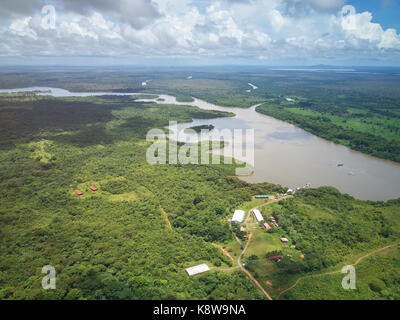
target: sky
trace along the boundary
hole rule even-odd
[[[0,19],[0,65],[141,65],[145,66],[234,65],[296,66],[324,64],[346,66],[400,66],[400,0],[164,0],[1,0]]]

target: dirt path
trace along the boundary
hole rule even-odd
[[[159,205],[161,211],[166,221],[167,227],[172,230],[172,226],[169,219],[167,214],[161,205]]]
[[[296,287],[299,282],[304,279],[316,276],[330,275],[333,274],[341,273],[342,268],[340,270],[322,273],[320,274],[314,274],[305,276],[298,278],[294,284],[290,287],[286,289],[279,294],[276,299],[279,299],[280,296]],[[361,261],[370,256],[378,253],[398,244],[399,243],[395,243],[391,245],[390,245],[377,249],[358,258],[355,263],[354,263],[350,265],[354,266],[358,265]]]
[[[235,262],[234,258],[233,258],[227,250],[220,245],[218,245],[218,246],[224,254],[232,260],[232,262]]]
[[[253,234],[254,233],[250,233],[245,247],[239,256],[237,262],[242,271],[248,276],[263,293],[269,300],[272,300],[271,296],[269,295],[261,285],[253,276],[249,271],[245,269],[245,268],[241,263],[241,259],[243,255],[248,247],[251,241]]]
[[[239,269],[239,266],[235,266],[226,268],[216,267],[211,267],[210,270],[216,270],[228,272],[236,269]]]

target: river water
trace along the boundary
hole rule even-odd
[[[196,119],[192,122],[177,125],[179,130],[198,125],[211,124],[217,129],[254,129],[254,173],[250,176],[239,177],[241,179],[252,183],[259,182],[268,182],[284,185],[292,188],[301,187],[309,183],[314,187],[329,185],[337,188],[342,192],[364,200],[386,200],[400,197],[400,164],[370,156],[320,138],[290,124],[256,112],[254,106],[248,109],[217,106],[195,98],[193,102],[187,103],[181,103],[176,101],[175,97],[167,95],[158,95],[163,101],[155,99],[137,100],[141,101],[153,101],[160,104],[169,104],[190,105],[209,110],[216,110],[235,113],[235,117],[210,119]],[[134,95],[143,93],[116,93],[100,92],[92,93],[88,92],[72,93],[65,89],[36,87],[10,90],[0,90],[0,92],[35,91],[49,90],[51,95],[58,97],[73,96],[126,95]]]

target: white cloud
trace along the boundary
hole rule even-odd
[[[372,14],[368,12],[355,13],[350,17],[355,20],[353,27],[349,28],[343,25],[343,18],[339,12],[344,1],[336,0],[327,1],[323,4],[319,1],[308,0],[301,3],[297,0],[253,0],[245,3],[234,1],[215,1],[203,6],[198,6],[195,0],[168,0],[146,1],[146,5],[137,12],[138,19],[134,20],[135,15],[130,16],[130,10],[145,0],[133,1],[130,7],[120,8],[125,0],[115,0],[115,4],[107,0],[89,1],[82,8],[78,8],[78,0],[64,1],[64,10],[57,10],[57,26],[55,30],[44,30],[41,26],[41,11],[14,10],[18,17],[11,20],[0,19],[0,55],[5,56],[15,55],[34,56],[46,55],[63,56],[84,55],[125,57],[134,56],[188,56],[245,57],[257,59],[286,58],[298,59],[311,57],[320,58],[336,56],[341,57],[378,56],[387,54],[388,49],[394,55],[400,54],[400,37],[394,29],[385,30],[377,23],[372,23]],[[288,14],[288,9],[297,7],[312,9],[307,15]]]
[[[353,7],[354,13],[346,17],[347,23],[342,23],[342,27],[347,37],[351,37],[353,36],[359,39],[367,40],[371,43],[375,45],[380,49],[400,49],[400,37],[397,33],[395,29],[391,29],[383,30],[380,24],[371,22],[373,18],[371,12],[356,13]]]
[[[285,0],[281,0],[281,6],[286,14],[292,16],[297,16],[297,17],[305,15],[307,13],[307,9],[313,10],[314,12],[321,13],[337,13],[343,6],[346,1],[344,0]]]
[[[18,19],[12,22],[9,28],[10,32],[16,36],[24,37],[28,37],[32,38],[36,40],[37,39],[37,35],[35,31],[34,30],[30,28],[30,22],[32,19],[32,17],[25,17],[27,18]]]

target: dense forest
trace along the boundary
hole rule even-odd
[[[233,264],[212,242],[220,242],[232,238],[225,217],[240,203],[251,198],[253,193],[271,192],[282,188],[270,184],[250,185],[230,176],[234,171],[234,166],[150,165],[145,160],[146,149],[149,144],[144,138],[148,128],[167,126],[169,119],[188,122],[192,117],[205,118],[230,115],[195,108],[138,103],[127,97],[112,97],[75,99],[36,98],[19,95],[2,95],[0,108],[2,135],[0,166],[0,221],[1,225],[0,294],[1,299],[99,299],[259,299],[263,297],[241,272],[224,273],[216,266],[229,267]],[[47,264],[55,265],[57,272],[57,291],[45,291],[41,289],[41,268]],[[200,277],[189,278],[183,269],[204,261],[215,267],[212,272]],[[167,213],[172,229],[165,222],[162,211]],[[84,194],[79,197],[73,192],[79,188]],[[95,193],[88,188],[94,184],[98,189]]]

